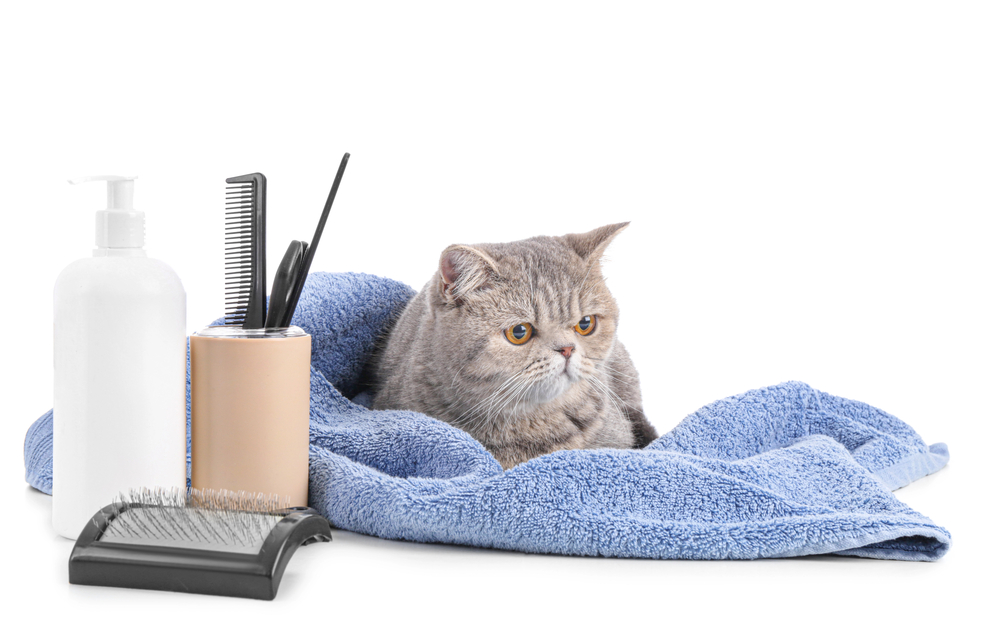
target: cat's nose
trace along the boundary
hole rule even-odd
[[[562,353],[565,358],[570,358],[574,351],[576,346],[565,346],[556,348],[556,350]]]

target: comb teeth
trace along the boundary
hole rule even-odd
[[[252,253],[252,234],[249,229],[253,213],[253,203],[255,191],[255,184],[251,182],[230,185],[226,186],[226,229],[247,224],[247,231],[241,234],[235,243],[227,242],[227,249],[231,244]],[[239,285],[239,280],[226,281],[226,307],[225,324],[230,325],[242,325],[246,318],[246,312],[250,297],[250,285]],[[250,280],[252,267],[249,260],[242,260],[242,255],[238,252],[227,250],[225,258],[226,271],[231,272],[234,268],[238,270],[242,279]],[[238,197],[239,205],[229,203]]]
[[[225,203],[225,238],[224,243],[225,265],[225,307],[224,322],[228,325],[240,325],[246,328],[259,328],[264,326],[265,298],[264,232],[265,214],[266,180],[260,172],[227,179]]]

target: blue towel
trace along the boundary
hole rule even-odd
[[[529,552],[574,555],[695,559],[746,559],[831,553],[887,559],[934,561],[950,548],[950,533],[897,500],[891,491],[945,466],[949,453],[942,443],[928,447],[907,424],[869,405],[820,392],[803,383],[791,382],[743,393],[705,406],[643,450],[560,450],[505,471],[483,447],[465,432],[417,412],[368,410],[361,383],[364,365],[384,327],[414,293],[402,283],[370,275],[317,273],[309,276],[294,322],[312,335],[310,503],[337,527],[384,538],[451,543]],[[30,426],[25,443],[26,478],[32,487],[51,492],[51,411]]]

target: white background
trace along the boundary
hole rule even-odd
[[[949,629],[958,635],[995,626],[998,415],[998,169],[1000,165],[1000,20],[993,2],[827,3],[345,3],[7,3],[0,17],[0,105],[4,314],[2,474],[5,619],[86,634],[141,630],[161,634],[321,629],[337,633],[613,633],[833,633]],[[446,245],[578,232],[625,219],[633,222],[608,251],[607,278],[621,306],[621,335],[641,374],[647,414],[662,433],[710,400],[789,379],[879,406],[911,423],[930,442],[949,442],[953,460],[945,470],[897,493],[900,498],[954,533],[954,549],[936,564],[824,558],[728,563],[686,563],[536,556],[384,541],[337,531],[334,544],[307,546],[293,559],[274,603],[67,585],[65,567],[72,543],[53,537],[47,498],[23,484],[24,429],[52,404],[51,289],[60,269],[92,248],[93,212],[105,203],[102,185],[68,186],[69,177],[112,172],[138,174],[135,205],[147,213],[148,253],[174,266],[187,287],[189,331],[221,315],[223,178],[259,170],[269,179],[268,260],[272,274],[289,240],[310,238],[341,154],[353,155],[312,269],[369,272],[422,286]]]

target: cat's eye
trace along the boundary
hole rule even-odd
[[[574,327],[575,331],[582,335],[586,336],[592,333],[596,327],[597,323],[597,316],[589,315],[582,318]]]
[[[504,332],[505,336],[509,342],[515,345],[521,345],[527,342],[531,337],[533,333],[533,326],[529,323],[521,323],[507,328]]]

